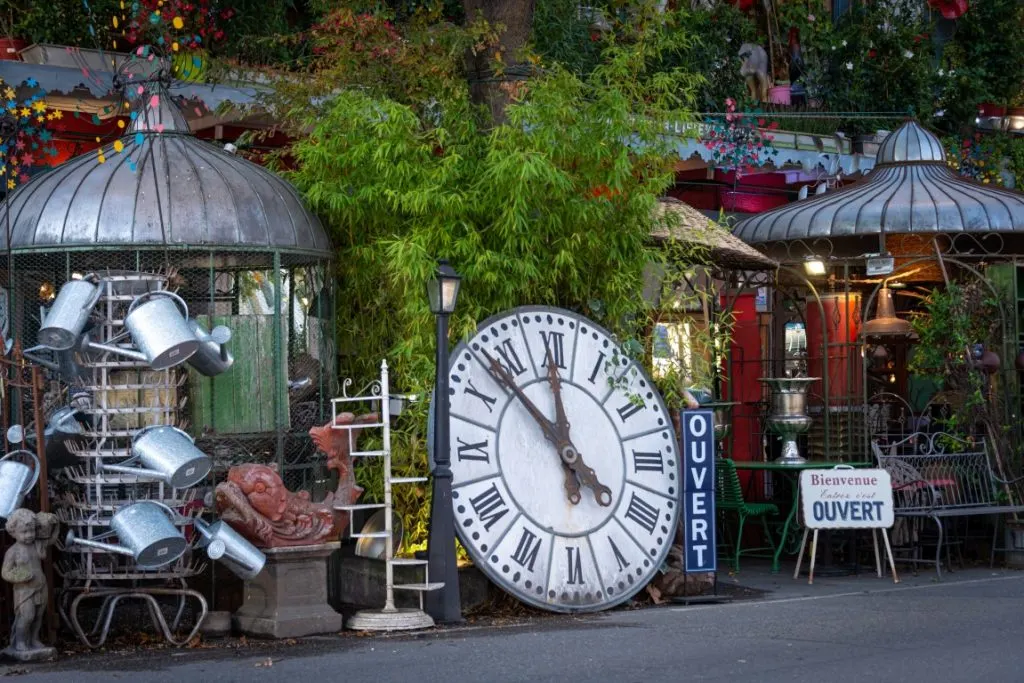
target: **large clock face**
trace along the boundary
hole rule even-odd
[[[605,330],[577,314],[556,308],[522,307],[496,316],[479,325],[476,335],[452,352],[449,382],[451,465],[453,473],[453,500],[459,536],[479,568],[504,589],[530,604],[557,611],[591,611],[609,608],[635,595],[660,567],[673,540],[679,514],[680,462],[670,417],[661,398],[642,368],[624,355]]]

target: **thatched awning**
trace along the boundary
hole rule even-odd
[[[651,235],[659,244],[671,238],[683,242],[700,245],[707,248],[705,255],[698,252],[698,260],[703,261],[702,265],[715,265],[738,270],[773,270],[778,268],[778,263],[750,246],[691,206],[673,198],[661,198],[655,209],[654,224]]]

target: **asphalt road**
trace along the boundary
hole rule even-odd
[[[86,683],[125,680],[170,683],[287,681],[291,683],[414,681],[418,683],[479,682],[553,682],[754,681],[768,683],[926,681],[930,683],[1024,682],[1024,572],[955,582],[877,587],[866,591],[700,606],[673,606],[559,620],[548,620],[507,628],[462,628],[416,636],[318,639],[315,646],[281,649],[259,656],[190,652],[135,654],[114,659],[98,655],[64,661],[47,669],[9,670],[18,680],[45,683]]]

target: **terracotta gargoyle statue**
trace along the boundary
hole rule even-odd
[[[352,504],[363,491],[355,485],[350,453],[357,443],[360,429],[344,430],[331,429],[330,424],[310,430],[314,443],[328,455],[327,467],[339,471],[339,485],[336,491],[328,494],[322,502],[312,502],[307,491],[291,492],[286,488],[274,465],[248,464],[232,467],[228,472],[227,480],[215,488],[216,508],[220,518],[259,548],[275,548],[317,544],[334,540],[348,520],[348,512],[334,510],[335,505]],[[375,422],[379,417],[375,414],[356,416],[351,413],[337,415],[336,424],[362,424]]]
[[[309,433],[318,450],[327,456],[326,468],[337,471],[339,476],[337,488],[333,495],[333,505],[350,505],[356,503],[364,490],[355,483],[351,451],[357,448],[359,437],[364,429],[355,427],[348,429],[333,429],[330,422],[321,426],[312,428]],[[364,425],[378,422],[380,416],[376,413],[363,414],[357,417],[353,413],[345,412],[336,416],[335,425]],[[334,510],[334,518],[335,528],[341,533],[349,523],[349,511]]]

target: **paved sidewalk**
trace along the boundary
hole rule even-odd
[[[891,572],[883,569],[882,577],[878,578],[873,567],[861,566],[859,573],[844,575],[832,572],[820,573],[816,572],[813,585],[809,585],[805,561],[800,578],[794,580],[795,559],[784,564],[781,573],[771,574],[768,560],[750,559],[742,563],[740,572],[732,575],[725,571],[720,572],[718,579],[720,586],[735,585],[766,592],[762,599],[772,600],[815,597],[849,593],[875,592],[896,587],[919,587],[927,585],[952,584],[1006,576],[1024,576],[1021,571],[997,567],[993,569],[983,566],[974,567],[970,566],[950,572],[944,569],[940,580],[933,567],[919,567],[917,575],[913,574],[909,566],[896,564],[899,583],[894,584]]]

